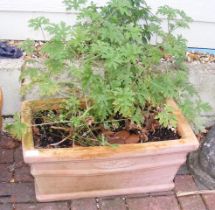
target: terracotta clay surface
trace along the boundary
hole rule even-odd
[[[62,100],[55,100],[35,101],[27,101],[22,104],[22,121],[29,125],[28,131],[23,138],[23,150],[25,162],[30,164],[31,168],[31,172],[35,179],[36,194],[38,201],[66,200],[71,199],[91,197],[117,195],[140,193],[158,191],[166,191],[174,188],[173,180],[177,171],[181,164],[185,162],[187,153],[198,148],[199,143],[189,125],[174,101],[168,99],[168,104],[173,107],[178,123],[178,129],[181,139],[169,141],[142,143],[144,144],[124,144],[114,148],[105,146],[65,148],[57,149],[35,149],[34,146],[31,127],[32,113],[37,110],[51,108],[56,108]]]

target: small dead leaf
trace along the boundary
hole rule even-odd
[[[136,134],[133,134],[129,135],[129,136],[125,141],[126,144],[131,144],[138,143],[140,140],[140,136]]]
[[[15,182],[15,179],[13,178],[8,182],[13,183]]]

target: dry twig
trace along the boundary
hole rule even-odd
[[[59,142],[50,144],[52,146],[57,146],[62,143],[66,141],[66,140],[70,138],[70,135],[67,136],[60,141]]]
[[[180,192],[180,191],[176,193],[177,197],[181,197],[193,195],[209,194],[215,194],[215,190],[199,190],[201,191],[196,191],[184,192]]]
[[[62,130],[67,132],[71,132],[72,130],[72,128],[70,127],[63,127],[51,126],[52,129],[57,130]]]

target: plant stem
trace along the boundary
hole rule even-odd
[[[55,122],[50,122],[37,124],[33,124],[29,127],[33,127],[47,125],[52,125],[62,123],[71,123],[71,121],[57,121]],[[124,121],[124,119],[120,119],[118,120],[109,120],[104,122],[111,122]],[[98,124],[99,123],[101,122],[94,122]],[[79,127],[82,126],[81,124]]]
[[[64,138],[59,142],[51,144],[49,145],[53,146],[57,146],[62,143],[66,141],[66,140],[70,138],[70,133],[68,136]]]
[[[57,121],[55,122],[42,123],[38,124],[32,124],[31,127],[41,126],[46,125],[52,125],[62,123],[69,123],[72,121]]]
[[[47,41],[46,38],[45,33],[43,29],[44,28],[40,26],[40,27],[42,34],[43,37],[45,41]]]
[[[66,128],[68,127],[65,128],[63,127],[51,126],[51,128],[57,130],[61,130],[69,132],[71,131],[71,127]]]

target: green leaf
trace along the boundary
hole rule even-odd
[[[27,129],[27,125],[21,122],[21,119],[19,114],[17,112],[14,116],[14,120],[13,124],[7,124],[5,129],[10,133],[13,137],[18,139],[21,140],[23,135],[26,133]]]
[[[140,108],[137,108],[134,114],[131,118],[132,121],[139,125],[141,125],[141,124],[143,121],[143,114]]]
[[[127,0],[119,0],[121,1],[117,0],[112,0],[111,5],[112,7],[118,10],[121,15],[126,15],[130,16],[131,15],[131,11],[128,9],[132,8],[131,1]]]
[[[28,54],[31,54],[29,55],[33,54],[33,53],[35,49],[35,42],[29,39],[26,39],[28,40],[23,41],[19,47]]]
[[[33,28],[35,30],[41,29],[42,27],[48,24],[49,24],[49,19],[48,19],[44,17],[36,17],[38,18],[31,19],[29,22],[29,27]]]
[[[176,128],[177,124],[176,116],[173,114],[173,110],[171,106],[165,105],[162,111],[158,113],[156,117],[154,118],[157,119],[158,119],[160,124],[165,127],[174,128]]]
[[[47,78],[47,79],[44,80],[39,83],[40,93],[43,96],[52,96],[59,92],[60,90],[60,88],[57,82],[56,84],[56,81],[53,81]]]
[[[71,26],[66,24],[65,22],[61,21],[61,22],[57,24],[55,23],[51,23],[47,25],[46,25],[45,29],[51,36],[52,34],[52,38],[58,40],[62,40],[62,41],[66,40],[71,37],[72,31]]]
[[[117,89],[113,91],[114,96],[113,103],[115,112],[119,112],[120,113],[125,117],[130,117],[132,116],[134,111],[133,108],[134,98],[134,94],[131,89],[128,88],[130,87],[126,87],[124,88],[117,88]]]
[[[75,9],[73,10],[78,10],[82,4],[86,3],[88,1],[86,0],[65,0],[62,2],[66,5],[66,9],[68,10]]]
[[[40,79],[41,74],[40,70],[38,68],[32,67],[27,67],[21,72],[20,76],[19,80],[20,78],[20,82],[21,81],[25,79],[30,79],[32,81],[36,81],[39,77]]]
[[[64,59],[66,55],[65,47],[65,43],[59,40],[50,40],[49,42],[45,43],[42,47],[42,52],[47,54],[50,57],[56,59]]]

